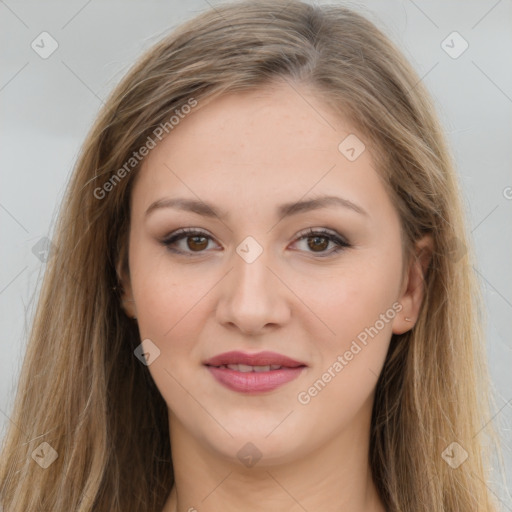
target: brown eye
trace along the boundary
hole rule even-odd
[[[322,237],[316,236],[314,237],[309,237],[307,238],[308,242],[308,247],[314,251],[315,252],[319,251],[323,251],[328,247],[329,243],[329,239],[326,238],[328,237]]]
[[[310,228],[304,232],[300,233],[297,242],[305,243],[303,249],[306,252],[313,253],[319,257],[327,257],[335,254],[344,249],[351,247],[349,242],[335,231]],[[329,250],[330,243],[333,247]]]
[[[207,237],[201,236],[194,236],[190,237],[191,236],[187,237],[187,245],[190,250],[195,251],[200,251],[205,249],[208,245],[208,241]]]
[[[206,251],[208,247],[209,242],[213,240],[211,237],[204,232],[188,228],[183,228],[166,237],[161,243],[166,246],[168,250],[174,253],[182,254],[188,256],[194,255],[194,253],[198,255]]]

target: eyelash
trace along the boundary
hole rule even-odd
[[[316,229],[311,228],[300,233],[297,241],[315,237],[324,238],[336,244],[335,248],[328,252],[320,252],[308,251],[312,254],[316,254],[321,258],[333,255],[352,246],[346,240],[334,232],[329,231],[325,229]],[[212,240],[212,237],[205,232],[192,228],[181,228],[165,238],[161,242],[168,250],[174,253],[192,257],[203,254],[206,250],[191,252],[182,251],[172,247],[173,244],[180,240],[196,236],[203,237]]]

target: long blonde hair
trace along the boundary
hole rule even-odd
[[[411,332],[393,336],[382,373],[378,381],[372,419],[369,462],[382,502],[392,512],[489,512],[497,510],[486,483],[491,460],[483,435],[499,443],[489,419],[489,381],[485,360],[482,300],[472,267],[474,262],[454,166],[429,96],[416,73],[388,38],[367,19],[343,6],[314,6],[299,2],[249,1],[219,5],[181,26],[142,56],[112,93],[86,139],[67,190],[53,237],[55,249],[48,262],[0,462],[0,504],[6,512],[66,511],[89,512],[160,512],[173,483],[173,475],[166,406],[147,369],[132,353],[140,342],[137,324],[121,310],[118,282],[122,270],[127,270],[127,244],[131,192],[139,164],[121,174],[119,170],[171,114],[193,100],[200,103],[226,93],[261,88],[275,80],[310,86],[329,107],[351,120],[365,136],[400,217],[407,252],[421,235],[431,232],[436,246],[426,277],[426,294],[418,320]],[[36,463],[32,453],[46,441],[59,455],[46,470]],[[446,462],[454,450],[468,458],[456,468]],[[118,178],[104,195],[96,191],[117,173]]]

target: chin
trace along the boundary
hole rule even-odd
[[[292,432],[284,430],[280,433],[276,432],[270,434],[268,429],[258,429],[248,430],[246,425],[243,431],[238,432],[233,429],[228,429],[233,436],[232,438],[227,436],[211,438],[207,434],[202,441],[207,443],[210,451],[216,452],[218,456],[230,462],[244,465],[249,468],[254,467],[274,466],[292,462],[301,456],[307,445],[307,440],[300,437],[297,432]]]

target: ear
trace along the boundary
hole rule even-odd
[[[136,305],[133,296],[129,271],[125,263],[124,252],[121,252],[116,268],[116,272],[118,279],[121,301],[121,305],[127,316],[133,319],[137,319]]]
[[[414,252],[411,257],[405,274],[401,291],[401,295],[398,300],[403,308],[399,315],[394,318],[393,325],[393,334],[402,334],[413,328],[417,319],[424,296],[426,284],[425,283],[425,278],[432,256],[434,248],[433,237],[429,234],[423,236],[420,240],[416,242]]]

